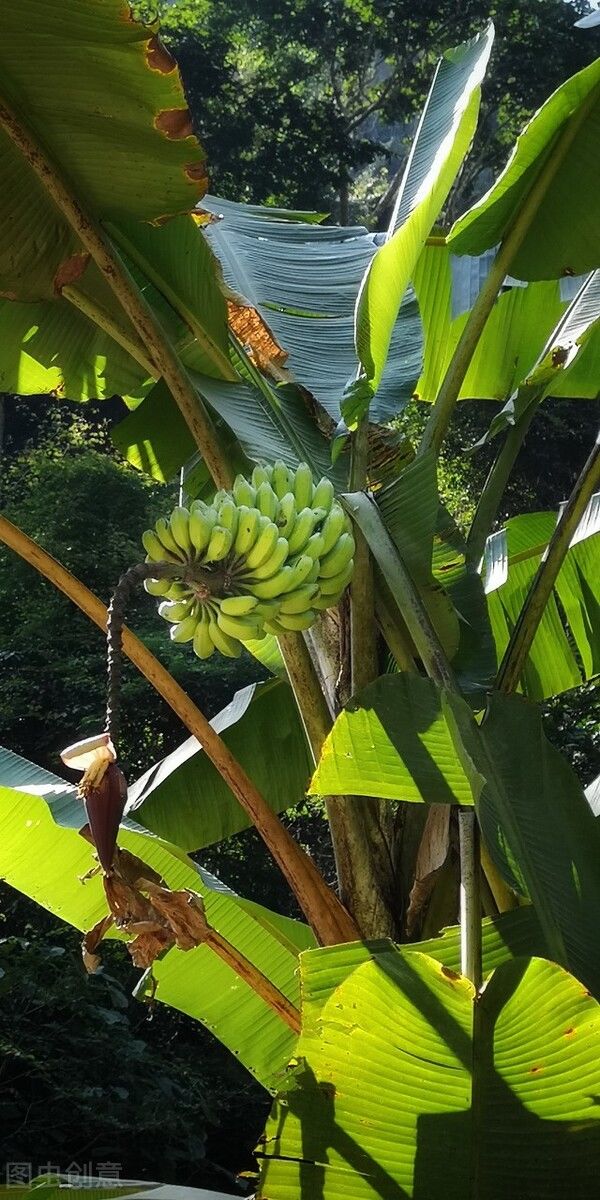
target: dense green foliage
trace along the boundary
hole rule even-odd
[[[158,8],[163,36],[178,59],[198,132],[207,148],[213,189],[231,198],[303,208],[334,209],[343,222],[372,215],[386,190],[388,169],[395,176],[430,82],[432,69],[440,52],[474,34],[491,16],[497,27],[496,49],[484,92],[484,104],[475,151],[461,175],[451,208],[455,216],[487,185],[489,173],[501,166],[524,120],[563,79],[594,59],[593,40],[572,27],[577,16],[588,10],[585,0],[566,5],[562,0],[457,0],[443,4],[436,0],[415,4],[405,0],[165,0],[137,2],[137,10],[149,15]]]
[[[82,971],[77,935],[47,919],[40,924],[39,914],[20,897],[3,896],[0,932],[0,1117],[2,1132],[2,1162],[30,1162],[35,1170],[53,1165],[64,1172],[77,1163],[85,1174],[98,1173],[98,1163],[114,1163],[122,1177],[149,1178],[233,1190],[233,1179],[220,1169],[238,1170],[248,1165],[253,1139],[238,1128],[241,1113],[254,1112],[257,1128],[265,1109],[257,1086],[199,1027],[165,1011],[155,1014],[131,998],[131,972],[120,951],[106,954],[105,969],[93,978]]]

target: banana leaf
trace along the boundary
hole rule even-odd
[[[523,958],[498,966],[476,1003],[471,983],[426,956],[375,943],[367,960],[348,968],[348,948],[339,946],[302,955],[303,1025],[295,1068],[274,1106],[258,1150],[262,1163],[258,1197],[285,1200],[319,1195],[330,1200],[401,1200],[405,1197],[446,1197],[450,1200],[503,1200],[511,1193],[524,1200],[593,1194],[600,1165],[600,1122],[596,1108],[600,1082],[599,1006],[578,982],[554,964],[538,958]]]
[[[509,286],[498,298],[479,339],[459,394],[459,399],[486,399],[502,401],[523,381],[534,366],[545,343],[565,309],[558,280],[519,286]],[[423,371],[415,389],[418,399],[433,403],[467,320],[474,298],[469,286],[473,274],[478,284],[485,276],[490,256],[461,259],[451,255],[448,245],[438,243],[425,246],[416,265],[413,279],[423,326],[425,349]],[[458,287],[467,292],[468,305],[455,315],[455,293]]]
[[[465,694],[483,692],[491,683],[497,667],[495,650],[481,578],[467,558],[465,541],[455,522],[438,498],[435,457],[429,452],[411,463],[386,487],[376,493],[376,503],[384,525],[413,581],[419,590],[438,633],[448,649],[453,649],[452,665],[458,683]]]
[[[128,790],[127,814],[145,828],[188,851],[197,850],[223,840],[249,827],[251,822],[195,739],[190,737],[178,749],[150,768]],[[287,681],[275,680],[265,684],[251,685],[236,693],[229,704],[211,722],[275,812],[293,807],[303,800],[313,764],[292,691]]]
[[[600,996],[600,956],[594,931],[600,896],[600,831],[580,783],[564,757],[545,739],[540,711],[521,697],[492,694],[482,724],[478,724],[465,700],[456,695],[442,694],[431,681],[405,673],[385,676],[357,695],[338,717],[326,741],[310,787],[311,793],[373,795],[397,801],[468,804],[474,800],[485,840],[508,884],[518,892],[531,897],[544,935],[547,953],[583,980],[596,996]]]
[[[477,445],[482,445],[515,423],[533,407],[537,407],[548,396],[574,398],[596,399],[600,393],[600,269],[587,276],[560,320],[552,330],[530,371],[499,413],[494,417],[487,432]],[[549,286],[545,284],[528,285],[527,290]]]
[[[221,263],[225,281],[232,292],[257,310],[287,354],[285,365],[294,379],[316,398],[336,424],[340,418],[340,403],[347,380],[355,373],[358,365],[354,345],[354,310],[361,279],[377,250],[376,237],[361,226],[345,227],[310,225],[292,220],[293,214],[226,202],[217,197],[204,197],[203,206],[219,219],[205,226],[204,234]],[[422,341],[419,314],[413,292],[406,295],[393,330],[389,361],[370,411],[373,421],[384,423],[396,415],[411,397],[421,366]]]
[[[110,231],[116,243],[130,252],[134,276],[170,339],[177,341],[185,334],[184,317],[193,325],[193,364],[196,370],[234,380],[237,376],[229,361],[227,314],[214,260],[190,213],[207,188],[204,154],[194,136],[176,65],[157,38],[157,25],[143,26],[116,0],[67,0],[60,6],[27,0],[0,15],[0,62],[7,103],[20,123],[41,143],[50,160],[92,220]],[[26,394],[47,391],[81,400],[120,394],[133,406],[145,397],[154,383],[152,364],[133,327],[77,237],[20,150],[1,129],[0,208],[0,295],[7,301],[0,308],[0,382],[4,388]],[[136,259],[149,269],[140,277]],[[67,109],[60,98],[70,96]]]
[[[29,128],[94,217],[118,224],[120,220],[153,221],[191,210],[206,190],[204,155],[193,135],[176,65],[156,40],[156,28],[145,27],[125,13],[121,0],[66,0],[58,6],[35,0],[23,0],[18,5],[3,6],[0,21],[0,72],[5,100],[25,126]],[[33,301],[54,299],[56,281],[69,267],[71,276],[86,263],[78,259],[83,247],[19,150],[2,130],[0,162],[0,286],[6,298]]]
[[[327,795],[355,794],[365,796],[376,794],[384,799],[403,802],[471,805],[473,801],[469,781],[455,752],[453,740],[442,710],[439,693],[430,680],[404,672],[383,676],[363,690],[347,704],[337,718],[324,746],[310,785],[310,794]]]
[[[388,588],[397,610],[395,618],[403,629],[405,617],[402,598],[404,589],[403,578],[406,568],[403,558],[389,533],[378,506],[366,492],[346,493],[344,500],[348,512],[365,537],[377,566]],[[452,658],[456,655],[460,642],[460,631],[458,614],[444,588],[429,572],[421,578],[413,578],[412,581],[448,658]],[[394,500],[389,506],[393,526],[398,527],[398,507]],[[417,643],[417,631],[407,626],[408,632],[415,642],[415,653],[421,653],[421,647]],[[419,566],[419,572],[424,569],[425,556]],[[391,484],[392,496],[397,491],[396,486]],[[417,466],[415,478],[421,470]],[[402,534],[401,542],[405,544],[406,540]],[[401,476],[397,486],[402,487]]]
[[[522,280],[557,279],[564,275],[576,275],[593,270],[598,266],[597,226],[600,208],[597,174],[597,149],[600,124],[600,58],[559,87],[529,121],[517,141],[507,165],[485,196],[454,224],[448,239],[453,253],[477,255],[503,241],[513,229],[522,229],[523,236],[510,261],[510,272]],[[545,181],[531,220],[522,215],[534,188],[542,189],[542,174]]]
[[[536,633],[521,680],[521,689],[530,699],[541,700],[578,686],[600,673],[600,607],[597,584],[600,577],[600,494],[596,494],[591,501],[568,551]],[[505,651],[513,628],[555,527],[557,518],[556,513],[531,513],[510,519],[504,528],[491,536],[486,543],[483,567],[489,614],[499,661]]]
[[[109,912],[99,875],[81,881],[95,864],[90,844],[77,832],[86,821],[74,787],[6,750],[0,750],[0,876],[9,884],[79,930],[89,930]],[[209,948],[202,946],[186,952],[173,948],[153,965],[157,1000],[190,1015],[207,1026],[267,1088],[274,1087],[293,1051],[295,1037],[276,1013]],[[295,1003],[299,1004],[297,953],[315,943],[308,927],[238,897],[171,843],[155,837],[126,816],[119,832],[119,843],[159,873],[172,889],[189,888],[203,897],[209,922]],[[144,977],[135,994],[150,990],[150,977]]]
[[[21,303],[0,299],[0,392],[24,395],[53,394],[70,399],[84,401],[120,395],[129,403],[137,403],[151,389],[155,381],[112,337],[64,298],[52,301]]]
[[[380,385],[400,305],[425,241],[437,219],[470,145],[476,126],[480,97],[480,87],[491,51],[494,32],[492,24],[469,42],[446,53],[440,61],[419,123],[395,204],[386,241],[379,249],[363,278],[356,309],[355,335],[357,352],[364,375],[365,407]]]

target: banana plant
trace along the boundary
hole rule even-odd
[[[205,157],[193,135],[177,70],[152,29],[125,15],[120,0],[24,1],[0,17],[2,195],[0,380],[23,394],[52,390],[80,400],[120,393],[131,411],[113,435],[129,462],[168,484],[183,468],[185,501],[144,534],[139,564],[128,564],[108,609],[42,548],[0,515],[0,537],[108,633],[110,683],[106,729],[89,743],[70,746],[63,761],[85,772],[78,790],[4,750],[0,758],[0,872],[8,882],[83,931],[86,965],[97,970],[102,937],[119,937],[145,973],[137,991],[204,1021],[278,1099],[262,1145],[261,1195],[327,1197],[541,1194],[525,1150],[537,1146],[545,1165],[544,1194],[585,1194],[598,1170],[596,1015],[600,967],[593,949],[600,899],[596,818],[578,779],[544,736],[537,701],[596,677],[600,660],[598,500],[600,453],[594,446],[560,514],[525,514],[495,531],[495,517],[513,456],[546,394],[594,397],[600,389],[593,145],[600,102],[600,61],[565,83],[534,116],[489,194],[444,233],[444,204],[475,134],[480,90],[494,39],[491,25],[438,63],[386,235],[327,226],[315,215],[246,207],[207,197]],[[171,625],[171,636],[202,657],[250,649],[277,677],[237,697],[212,723],[123,624],[128,594],[143,581]],[[506,436],[467,537],[438,499],[437,458],[456,403],[471,397],[505,403],[489,432]],[[174,709],[190,737],[127,789],[117,763],[120,653],[125,653]],[[253,825],[296,895],[304,921],[285,920],[201,872],[188,854]],[[332,889],[278,816],[308,794],[324,802],[338,874]],[[402,433],[401,412],[413,395],[432,406],[422,441],[414,447]],[[586,276],[570,304],[560,279]]]

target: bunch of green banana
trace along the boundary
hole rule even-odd
[[[168,519],[162,518],[142,538],[148,562],[169,562],[185,568],[191,564],[199,568],[193,581],[147,579],[144,586],[150,594],[164,598],[158,612],[171,623],[171,639],[176,642],[192,642],[195,653],[204,660],[217,650],[228,657],[239,657],[244,642],[261,639],[269,632],[277,634],[310,628],[320,610],[335,606],[350,581],[353,569],[354,541],[349,520],[334,496],[333,484],[325,477],[315,486],[309,465],[301,462],[294,472],[282,462],[255,467],[250,480],[238,475],[230,492],[218,491],[210,504],[196,499],[189,509],[178,505]]]

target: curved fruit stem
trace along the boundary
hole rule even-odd
[[[0,126],[18,149],[87,250],[131,321],[152,362],[170,390],[218,488],[231,486],[233,478],[232,469],[222,449],[212,420],[170,341],[101,225],[75,195],[57,167],[46,154],[31,131],[23,124],[4,99],[0,96]]]
[[[278,819],[234,756],[201,711],[160,663],[133,633],[123,629],[123,651],[174,711],[192,735],[198,739],[208,757],[250,818],[286,878],[318,940],[324,945],[355,940],[359,935],[353,921],[309,857]],[[91,591],[56,560],[4,517],[0,515],[0,539],[24,559],[70,599],[105,632],[107,624],[107,609]]]

